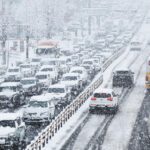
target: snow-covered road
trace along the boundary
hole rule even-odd
[[[116,115],[111,124],[109,128],[105,137],[104,143],[102,147],[103,150],[122,150],[127,149],[128,143],[130,139],[132,131],[137,115],[139,111],[145,95],[144,89],[145,69],[145,63],[144,63],[147,57],[150,53],[149,50],[148,52],[149,47],[146,47],[141,53],[140,57],[138,58],[131,68],[135,73],[136,83],[135,87],[132,91],[132,92],[124,103],[121,104],[119,113]],[[148,25],[144,25],[143,30],[144,33],[148,33],[149,30],[147,26]],[[145,34],[144,35],[148,38],[149,36]],[[148,31],[147,30],[144,29],[148,29]],[[140,69],[140,73],[139,71]]]

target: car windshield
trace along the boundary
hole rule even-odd
[[[63,88],[49,88],[48,91],[48,93],[65,93],[65,89]]]
[[[15,92],[20,89],[16,88],[18,87],[12,86],[3,86],[5,87],[0,87],[0,92],[7,91],[11,91]]]
[[[40,62],[40,59],[32,59],[32,62]]]
[[[92,65],[94,63],[91,61],[84,61],[83,64],[88,64]]]
[[[8,69],[8,72],[19,72],[19,69]]]
[[[129,74],[129,71],[117,71],[117,74]]]
[[[66,81],[71,80],[69,81],[73,80],[77,80],[77,76],[67,76],[63,78],[63,81]]]
[[[106,98],[111,97],[111,94],[107,93],[96,93],[95,92],[94,97],[99,98]]]
[[[19,67],[24,68],[30,68],[30,65],[22,65]]]
[[[44,72],[47,71],[45,72],[49,71],[53,71],[53,68],[44,68],[40,70]]]
[[[131,45],[140,45],[140,42],[131,42]]]
[[[84,72],[81,70],[75,70],[71,72],[73,73],[77,73],[82,74]]]
[[[31,107],[40,107],[44,108],[48,107],[48,102],[46,101],[30,101],[28,106]]]
[[[28,80],[21,80],[21,84],[25,85],[30,84],[35,84],[36,81],[34,79],[30,80],[32,79]]]
[[[15,127],[15,120],[1,120],[0,122],[0,126],[5,127],[11,127],[11,128]]]
[[[39,79],[47,79],[47,75],[37,75],[36,78]]]

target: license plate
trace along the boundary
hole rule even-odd
[[[0,144],[5,144],[5,139],[0,139]]]

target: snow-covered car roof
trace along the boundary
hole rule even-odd
[[[23,66],[30,66],[32,65],[28,63],[24,63],[19,65],[20,67]]]
[[[55,66],[49,65],[43,65],[40,69],[40,70],[46,68],[55,68]]]
[[[67,73],[63,75],[63,77],[70,76],[79,76],[79,73]]]
[[[94,62],[93,61],[92,57],[91,59],[84,59],[83,62],[90,61]]]
[[[11,69],[21,69],[19,67],[13,66],[11,67],[9,67],[8,70]]]
[[[22,80],[36,80],[36,78],[34,77],[27,77],[25,78],[20,79]]]
[[[115,69],[115,71],[130,71],[130,69],[126,67],[122,68],[124,67],[120,68],[122,67]]]
[[[112,93],[113,91],[113,89],[107,88],[99,88],[95,90],[94,93]]]
[[[19,117],[20,117],[22,116],[18,113],[0,113],[0,117],[1,115],[0,120],[0,121],[5,120],[14,120],[18,118]]]
[[[76,70],[80,70],[85,71],[85,68],[81,66],[75,66],[71,68],[70,71],[71,72]]]
[[[0,84],[0,87],[12,87],[16,86],[21,85],[20,82],[4,82]]]
[[[47,96],[49,95],[41,94],[43,95],[33,96],[29,99],[31,100],[29,101],[47,101],[51,100],[51,97]]]
[[[41,72],[37,72],[35,76],[40,75],[50,75],[50,72],[43,72],[39,71]]]
[[[61,84],[57,83],[59,84],[54,84],[49,86],[49,88],[66,88],[66,86],[65,85],[60,83]]]

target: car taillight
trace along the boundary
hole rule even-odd
[[[92,97],[91,100],[96,100],[96,97]]]
[[[108,101],[112,101],[114,99],[112,97],[108,97],[107,99]]]
[[[146,76],[146,81],[148,81],[148,76]]]

